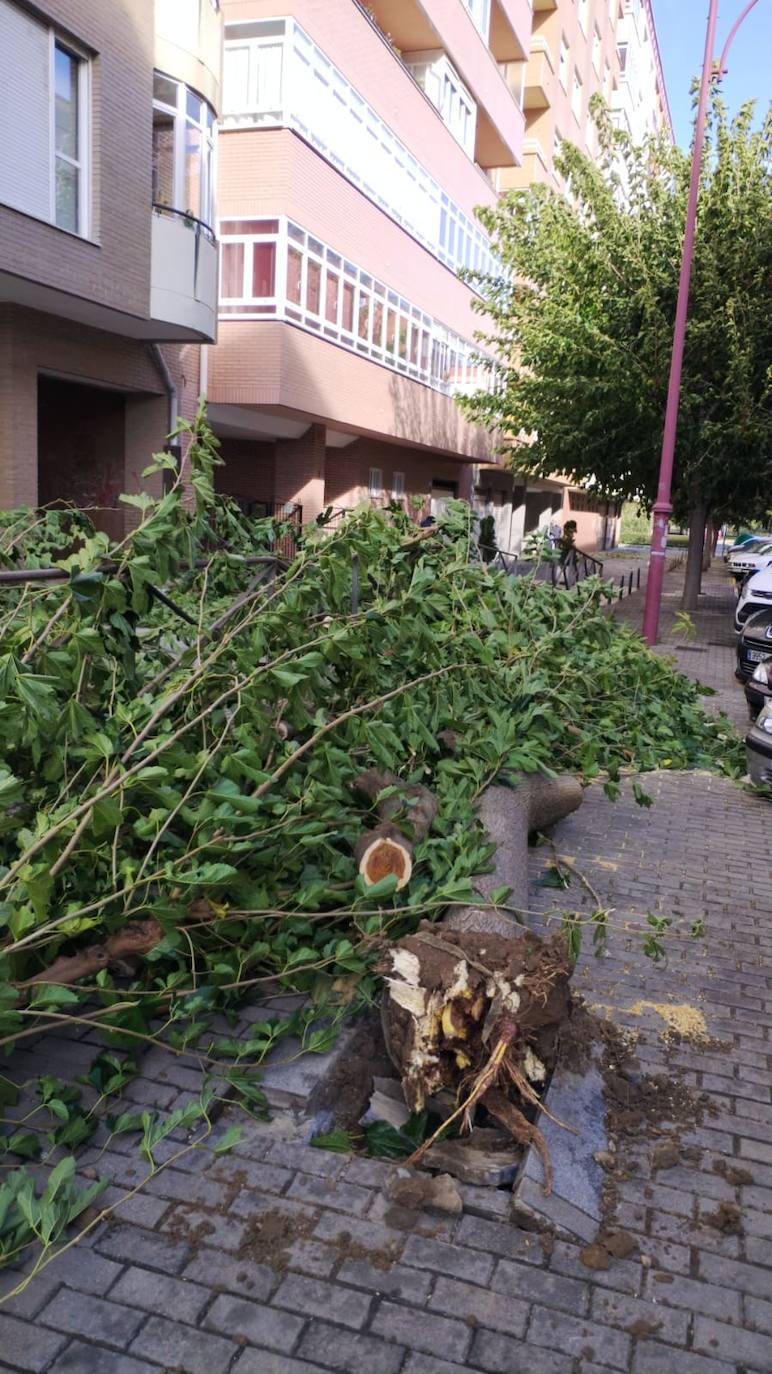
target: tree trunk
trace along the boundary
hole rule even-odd
[[[703,546],[707,513],[706,503],[702,498],[695,501],[690,510],[689,519],[689,545],[684,587],[680,609],[690,612],[696,611],[698,607],[698,599],[701,588]]]
[[[702,571],[706,572],[710,567],[714,551],[716,533],[713,518],[709,515],[706,528],[703,552],[702,567]]]

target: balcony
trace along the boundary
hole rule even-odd
[[[526,67],[524,93],[524,110],[544,109],[551,105],[553,100],[555,73],[554,61],[548,45],[544,39],[536,38],[532,41],[530,54]]]
[[[497,69],[497,62],[525,59],[530,33],[530,10],[527,0],[495,0],[487,8],[470,4],[465,0],[371,0],[366,10],[379,29],[402,54],[442,49],[462,78],[478,108],[478,113],[474,160],[483,167],[514,164],[519,161],[523,134],[522,113],[512,99]]]
[[[216,338],[217,287],[217,243],[207,227],[192,216],[161,206],[154,206],[152,223],[150,316],[155,323],[168,326],[171,331],[162,336],[171,339],[211,342]]]
[[[221,269],[219,314],[222,321],[283,321],[447,396],[491,389],[496,384],[494,375],[476,344],[463,338],[414,303],[285,216],[260,220],[223,218],[220,222]]]
[[[451,196],[297,22],[283,19],[226,26],[223,129],[287,127],[295,132],[342,175],[453,272],[463,267],[491,273],[498,269],[486,233]],[[496,78],[522,129],[523,118],[496,72]],[[396,64],[403,90],[408,84],[405,66]],[[468,209],[482,200],[479,179],[475,176],[475,197]],[[470,164],[460,156],[465,173]],[[430,114],[433,131],[435,116]]]

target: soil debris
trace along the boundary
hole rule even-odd
[[[654,1335],[662,1328],[662,1321],[644,1318],[638,1318],[631,1323],[627,1328],[628,1333],[634,1338],[646,1337]]]
[[[703,1216],[703,1222],[725,1235],[739,1235],[743,1234],[741,1215],[739,1209],[735,1204],[727,1202],[721,1202],[714,1213],[708,1213]]]
[[[638,1242],[629,1232],[620,1228],[610,1228],[600,1232],[595,1241],[581,1250],[579,1257],[581,1263],[586,1267],[597,1271],[610,1269],[612,1259],[626,1259],[638,1248]]]
[[[720,1157],[712,1164],[713,1172],[721,1176],[734,1187],[754,1184],[754,1175],[746,1169],[737,1167]]]
[[[646,1000],[639,1000],[626,1009],[630,1014],[639,1016],[648,1010],[655,1012],[664,1022],[670,1032],[674,1032],[684,1039],[696,1043],[704,1042],[709,1039],[707,1025],[703,1013],[697,1008],[689,1004],[658,1003]]]
[[[237,1254],[238,1258],[268,1265],[276,1270],[284,1270],[287,1266],[290,1248],[297,1240],[309,1237],[318,1218],[315,1213],[311,1218],[302,1213],[292,1214],[276,1210],[269,1210],[248,1218]]]
[[[404,1207],[417,1211],[423,1210],[434,1211],[458,1217],[463,1212],[463,1202],[455,1182],[448,1173],[444,1173],[434,1176],[418,1175],[396,1176],[387,1183],[385,1190],[387,1196],[394,1202]],[[407,1170],[398,1172],[407,1174]]]
[[[681,1157],[679,1148],[674,1140],[658,1142],[651,1154],[651,1168],[656,1171],[671,1169],[679,1164]]]

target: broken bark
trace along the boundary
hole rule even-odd
[[[475,1106],[480,1102],[521,1144],[533,1144],[544,1162],[545,1194],[551,1187],[551,1166],[544,1138],[511,1098],[514,1091],[523,1105],[536,1105],[547,1074],[544,1059],[553,1050],[558,1029],[569,1013],[571,966],[563,933],[546,940],[520,927],[509,913],[486,906],[455,909],[440,929],[426,923],[391,949],[385,973],[388,991],[381,1010],[386,1047],[401,1076],[405,1100],[412,1112],[421,1112],[429,1098],[444,1088],[454,1091],[457,1108],[409,1160],[417,1164],[450,1124],[460,1117],[467,1132],[472,1128]],[[582,790],[577,780],[532,778],[516,789],[489,788],[480,807],[481,818],[499,847],[495,871],[476,881],[484,897],[505,883],[511,890],[508,906],[527,908],[527,847],[529,834],[555,822],[581,804]]]
[[[24,981],[15,984],[22,994],[38,984],[70,985],[95,974],[109,966],[117,966],[147,954],[160,942],[164,935],[163,929],[159,923],[153,920],[129,922],[122,930],[111,936],[103,943],[89,946],[70,956],[60,956],[50,966]]]
[[[429,831],[437,812],[437,802],[432,792],[418,784],[404,784],[393,774],[370,768],[358,776],[352,784],[353,788],[372,799],[381,823],[360,837],[354,850],[359,872],[367,886],[373,886],[387,876],[394,875],[397,879],[397,890],[401,890],[410,880],[413,866],[414,842],[420,842]],[[393,823],[394,817],[400,817],[400,826]],[[388,790],[388,795],[378,800],[380,794]]]

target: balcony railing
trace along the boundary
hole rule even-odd
[[[381,281],[287,218],[279,216],[268,220],[225,219],[220,222],[221,267],[220,319],[282,319],[403,375],[449,395],[492,389],[496,383],[495,370],[472,342],[465,340]]]
[[[274,19],[226,24],[223,108],[223,128],[286,127],[295,130],[348,180],[453,271],[465,268],[497,275],[501,270],[485,232],[468,217],[293,18]]]

